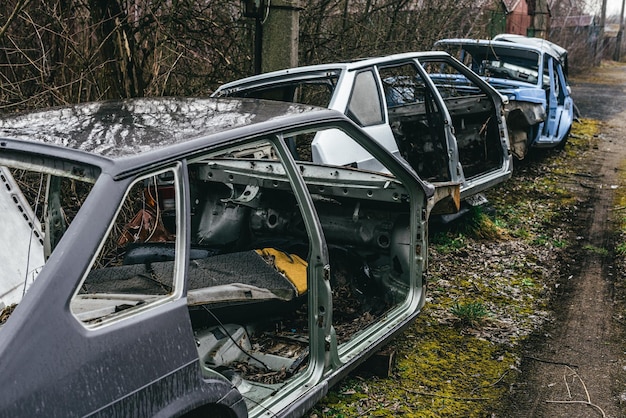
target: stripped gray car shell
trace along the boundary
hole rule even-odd
[[[87,104],[0,117],[0,163],[5,177],[12,177],[13,212],[31,206],[24,218],[30,225],[29,238],[15,237],[11,256],[27,266],[13,271],[1,264],[2,277],[25,279],[20,302],[3,308],[0,330],[0,373],[5,383],[0,391],[0,416],[182,416],[189,413],[220,417],[270,416],[302,416],[329,388],[411,322],[424,303],[427,224],[435,189],[419,179],[405,162],[392,156],[339,112],[307,106],[255,100],[158,98]],[[388,175],[353,168],[296,162],[287,145],[287,138],[305,139],[320,131],[352,138],[386,167]],[[374,319],[359,329],[343,330],[341,300],[351,288],[359,291],[351,307]],[[248,369],[260,367],[279,380],[256,382]],[[268,344],[298,347],[297,355],[269,351]],[[40,258],[29,257],[30,248],[42,253]],[[34,231],[39,245],[31,246]]]

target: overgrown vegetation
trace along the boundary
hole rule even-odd
[[[567,276],[568,251],[577,244],[577,236],[569,224],[583,202],[573,188],[589,175],[581,162],[597,141],[598,124],[591,119],[575,124],[565,149],[533,152],[526,161],[518,163],[512,179],[487,193],[494,213],[477,210],[450,228],[433,232],[430,247],[429,283],[427,304],[415,323],[392,344],[398,359],[392,376],[384,379],[357,373],[342,383],[311,413],[311,417],[392,416],[437,417],[449,416],[484,417],[498,411],[509,389],[518,376],[522,345],[531,333],[552,320],[548,304]]]
[[[626,163],[620,168],[620,182],[619,187],[616,188],[614,210],[615,214],[614,219],[622,236],[616,247],[617,253],[626,257]]]
[[[5,112],[98,100],[150,96],[207,95],[222,83],[253,74],[255,20],[242,16],[242,2],[238,0],[211,1],[119,0],[98,1],[60,0],[6,0],[0,3],[0,112]],[[348,0],[301,1],[299,41],[299,65],[332,62],[409,51],[430,50],[436,40],[446,37],[487,38],[502,31],[505,13],[501,0],[442,0],[426,2],[411,0],[352,1]],[[577,65],[593,62],[585,57],[596,47],[588,42],[588,34],[555,29],[549,36],[571,51],[570,62]],[[572,2],[567,2],[566,16],[571,14]],[[580,49],[587,54],[581,59]]]

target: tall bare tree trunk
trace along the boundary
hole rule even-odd
[[[124,97],[138,97],[143,95],[144,91],[141,69],[137,66],[138,62],[135,56],[136,47],[133,28],[130,26],[127,11],[122,6],[119,0],[110,0],[106,1],[90,0],[90,6],[92,21],[102,45],[101,51],[103,60],[108,69],[107,76],[110,83],[116,86],[120,94]]]

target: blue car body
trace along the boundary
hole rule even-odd
[[[546,148],[555,147],[564,144],[569,133],[574,117],[574,105],[567,79],[567,51],[558,45],[541,39],[508,34],[496,36],[493,40],[459,39],[445,39],[437,42],[436,46],[450,51],[454,49],[459,58],[467,65],[483,77],[486,81],[509,99],[507,110],[507,120],[513,153],[519,158],[523,158],[531,147]]]

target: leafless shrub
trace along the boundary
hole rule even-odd
[[[571,73],[581,73],[598,63],[606,54],[609,59],[609,54],[601,38],[600,24],[599,17],[591,14],[595,11],[600,14],[600,2],[596,0],[557,0],[551,6],[551,26],[549,34],[549,40],[560,45],[568,50],[570,69]]]
[[[5,0],[0,5],[0,112],[106,99],[168,95],[202,95],[210,93],[221,83],[253,74],[254,20],[242,17],[240,0],[213,1],[209,0]],[[299,60],[301,65],[336,61],[401,52],[431,49],[434,42],[443,37],[488,37],[494,30],[489,24],[499,2],[488,0],[313,0],[301,3]],[[591,62],[583,56],[589,49],[584,36],[554,32],[554,40],[572,51],[571,57],[582,57],[579,62]]]
[[[206,94],[218,84],[240,76],[245,69],[251,67],[250,35],[246,22],[241,19],[238,2],[142,0],[126,1],[118,0],[102,2],[95,0],[6,0],[0,7],[0,22],[6,22],[0,35],[0,111],[48,106],[112,98],[169,95]]]
[[[489,1],[451,0],[440,0],[436,2],[427,2],[411,0],[386,0],[381,1],[369,0],[318,0],[309,3],[303,12],[300,37],[301,61],[310,64],[410,51],[429,50],[435,41],[443,37],[458,36],[486,37]]]

